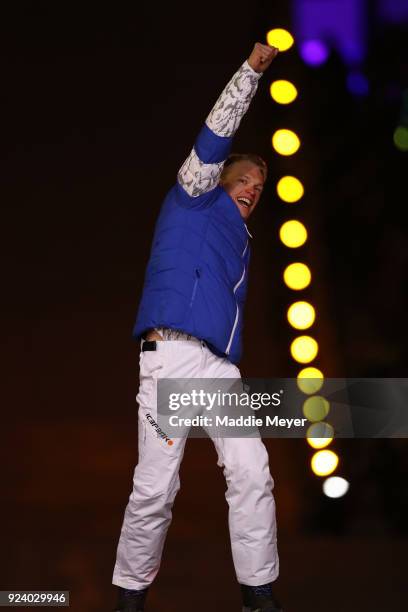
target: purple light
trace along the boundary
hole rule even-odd
[[[366,96],[369,92],[369,83],[365,75],[358,71],[354,71],[349,73],[347,77],[347,87],[350,92],[354,95],[359,96]]]
[[[408,4],[406,0],[380,0],[377,6],[378,13],[381,18],[392,23],[403,23],[408,21]]]
[[[323,41],[315,39],[317,40],[308,40],[300,44],[300,54],[304,62],[312,66],[318,66],[324,63],[328,59],[329,53],[329,49]]]
[[[366,54],[367,39],[367,15],[366,0],[292,0],[291,7],[295,37],[299,46],[306,41],[318,40],[324,41],[339,54],[345,63],[352,67],[361,64]],[[406,4],[407,0],[400,0]]]

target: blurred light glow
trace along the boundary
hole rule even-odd
[[[292,304],[289,308],[287,313],[287,317],[290,324],[294,328],[303,330],[308,328],[314,323],[315,317],[315,310],[313,306],[309,303],[305,301],[299,301]]]
[[[348,492],[349,488],[349,482],[345,479],[341,477],[334,477],[334,476],[326,479],[323,483],[323,491],[325,495],[333,499],[342,497]]]
[[[315,395],[315,396],[310,397],[304,402],[303,407],[303,414],[309,421],[314,422],[318,422],[324,420],[327,416],[329,412],[330,408],[330,404],[324,397]]]
[[[402,151],[408,151],[408,128],[404,126],[398,126],[395,131],[394,134],[393,138],[395,146]]]
[[[276,28],[269,31],[266,36],[268,45],[273,46],[278,48],[280,52],[286,51],[291,48],[294,43],[294,39],[292,35],[286,29]]]
[[[406,0],[379,0],[377,8],[379,15],[384,21],[388,21],[392,23],[398,24],[399,23],[408,22],[408,5]]]
[[[317,449],[321,449],[326,447],[333,441],[334,435],[334,430],[332,426],[328,423],[322,422],[316,422],[309,426],[307,431],[306,436],[307,441],[312,448]]]
[[[280,238],[284,245],[290,248],[297,248],[301,246],[306,242],[307,238],[307,231],[304,225],[300,221],[296,220],[289,220],[282,225],[279,232]]]
[[[353,71],[348,74],[347,79],[347,87],[350,92],[354,95],[359,96],[364,96],[368,95],[369,91],[369,83],[367,77],[362,73],[358,71]]]
[[[314,338],[305,335],[295,338],[291,344],[290,349],[291,354],[294,360],[301,363],[308,363],[314,359],[317,355],[318,351],[318,344]]]
[[[367,33],[368,27],[366,0],[293,0],[292,5],[292,20],[293,28],[299,47],[303,42],[316,41],[321,45],[336,49],[337,53],[347,65],[357,66],[362,64],[367,50]],[[407,0],[395,0],[403,3]]]
[[[301,370],[298,374],[297,379],[297,383],[300,390],[304,393],[309,395],[317,392],[321,389],[323,385],[324,379],[323,373],[317,368],[313,367],[306,367]]]
[[[304,188],[300,180],[293,176],[283,176],[277,184],[277,192],[280,198],[284,201],[288,203],[292,203],[296,202],[301,199],[304,194]]]
[[[272,83],[270,87],[270,93],[273,100],[280,104],[289,104],[293,102],[297,97],[298,93],[296,87],[290,81],[284,80],[277,80]]]
[[[288,129],[279,129],[273,134],[272,139],[272,144],[274,149],[280,154],[286,156],[292,155],[297,152],[300,146],[300,141],[296,133]]]
[[[311,466],[312,470],[316,475],[321,476],[325,476],[330,474],[337,468],[339,461],[338,455],[334,452],[330,450],[318,450],[313,456],[311,460]]]
[[[320,65],[327,61],[329,54],[329,50],[326,44],[320,40],[317,39],[313,40],[308,40],[303,42],[300,46],[300,54],[304,62],[311,66],[315,67]]]
[[[284,272],[283,276],[285,284],[291,289],[296,290],[301,290],[305,288],[310,284],[312,276],[310,270],[307,265],[300,262],[296,262],[287,266]]]

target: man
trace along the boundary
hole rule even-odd
[[[258,204],[266,177],[266,163],[256,155],[229,155],[232,139],[256,91],[259,79],[277,55],[277,48],[256,43],[249,57],[228,83],[207,119],[189,156],[180,169],[177,182],[166,197],[157,223],[141,301],[134,330],[134,336],[141,339],[139,405],[139,461],[135,470],[133,491],[126,509],[112,582],[119,587],[118,611],[143,612],[147,590],[157,574],[175,497],[180,485],[178,474],[186,439],[167,440],[157,434],[157,379],[162,378],[240,378],[236,364],[240,359],[243,310],[246,291],[250,235],[245,223]],[[267,452],[260,438],[212,438],[218,454],[218,465],[223,467],[228,487],[226,496],[229,506],[229,525],[234,565],[243,596],[243,612],[259,611],[278,612],[281,608],[272,595],[271,583],[277,578],[279,568],[276,540],[275,504],[272,493],[273,483],[269,470]]]

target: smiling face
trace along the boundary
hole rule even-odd
[[[260,198],[263,188],[265,180],[264,174],[258,166],[249,161],[238,161],[233,163],[225,169],[221,178],[220,183],[225,189],[236,205],[243,219],[246,220],[253,212]]]

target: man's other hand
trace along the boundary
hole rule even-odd
[[[259,73],[263,73],[269,66],[278,53],[279,50],[275,47],[259,43],[256,43],[248,59],[248,62],[252,69]]]

